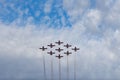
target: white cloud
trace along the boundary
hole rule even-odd
[[[54,1],[50,0],[46,2],[44,8],[44,12],[46,13],[50,13],[52,5],[52,2]]]
[[[96,3],[96,8],[101,10],[105,12],[107,11],[113,6],[115,1],[118,1],[116,0],[97,0]]]
[[[95,9],[92,10],[91,8],[91,10],[87,12],[87,15],[86,13],[84,18],[83,16],[83,22],[86,27],[90,29],[87,30],[91,30],[93,32],[98,31],[99,27],[99,26],[101,23],[101,17],[102,19],[101,12],[98,10],[93,10]]]
[[[78,65],[77,70],[77,77],[79,78],[83,78],[83,79],[87,77],[89,79],[101,79],[99,78],[107,79],[111,79],[113,78],[120,79],[120,77],[116,75],[120,74],[118,73],[120,72],[116,70],[119,70],[119,55],[118,57],[119,49],[117,53],[116,51],[118,45],[119,47],[119,43],[117,44],[116,44],[112,42],[113,38],[116,42],[119,42],[119,33],[120,29],[115,32],[113,30],[112,34],[114,34],[112,36],[108,34],[107,34],[99,40],[93,39],[89,39],[83,35],[81,35],[85,32],[86,28],[84,25],[79,23],[74,25],[73,28],[63,28],[59,30],[48,28],[44,29],[40,28],[42,29],[37,30],[34,25],[26,25],[26,27],[16,27],[16,25],[5,25],[1,24],[0,28],[0,55],[2,56],[2,60],[0,63],[3,64],[3,63],[8,66],[10,66],[10,64],[7,65],[6,59],[7,61],[10,60],[10,61],[12,68],[10,67],[5,67],[2,69],[2,67],[0,67],[0,69],[5,70],[7,69],[8,72],[6,73],[0,73],[2,75],[4,75],[0,77],[3,78],[6,76],[8,76],[8,78],[12,78],[10,77],[13,76],[13,78],[24,78],[29,77],[29,75],[34,78],[38,78],[39,78],[38,74],[41,74],[42,77],[42,63],[40,59],[42,59],[42,57],[40,53],[43,53],[37,49],[43,45],[49,44],[51,41],[54,42],[60,39],[60,40],[71,43],[80,47],[81,49],[79,53],[77,55],[77,61]],[[71,71],[72,71],[73,60],[73,56],[71,54],[70,61],[71,59],[70,65],[71,63]],[[62,64],[63,68],[61,69],[66,68],[65,60],[64,58]],[[57,70],[57,62],[55,62],[55,70]],[[12,71],[14,67],[15,68],[12,74],[10,75],[11,69]],[[16,69],[16,65],[22,65],[25,67],[18,66]],[[113,49],[113,50],[110,48],[114,45],[115,46]],[[45,60],[50,60],[48,59],[51,57],[47,56],[49,58]],[[71,79],[73,77],[71,72]],[[13,64],[14,59],[16,62]],[[14,76],[14,73],[15,75],[17,71],[17,75]],[[111,35],[111,31],[107,31],[110,33]],[[34,64],[34,66],[31,66],[31,64]],[[34,77],[33,73],[34,74],[37,75]],[[48,65],[49,68],[49,62],[47,65]],[[19,70],[19,69],[21,69],[20,73]],[[58,74],[55,71],[56,75]],[[24,63],[22,62],[27,61]],[[65,74],[64,72],[61,73]],[[47,68],[48,70],[50,69],[48,68]],[[46,74],[49,75],[49,74],[50,73]],[[115,75],[113,76],[110,75]]]
[[[119,28],[120,24],[119,25],[120,21],[120,14],[119,16],[120,12],[119,5],[120,5],[120,1],[118,0],[114,3],[113,7],[111,7],[106,16],[105,20],[107,25],[112,26],[114,26],[115,29],[116,27]]]
[[[72,19],[72,21],[73,21],[80,18],[85,11],[89,8],[90,4],[89,5],[89,0],[64,0],[63,2],[63,6],[64,8]]]

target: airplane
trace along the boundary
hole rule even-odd
[[[49,46],[50,48],[54,48],[52,47],[56,46],[51,43],[52,44],[46,46]]]
[[[63,44],[64,43],[59,40],[58,42],[54,42],[59,45]]]
[[[66,54],[68,57],[69,54],[73,54],[72,53],[68,51],[63,53]]]
[[[67,48],[68,48],[72,46],[72,45],[67,44],[65,45],[63,46]]]
[[[76,47],[71,50],[74,50],[75,52],[80,49]]]
[[[51,55],[55,54],[55,52],[49,51],[51,52],[46,52]]]
[[[48,48],[45,48],[43,45],[42,48],[38,48],[41,49],[43,51],[44,51]]]
[[[59,52],[63,51],[63,49],[59,48],[58,49],[54,49]]]
[[[60,58],[64,57],[59,54],[60,55],[56,56],[58,59],[62,59]]]

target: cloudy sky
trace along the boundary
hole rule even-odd
[[[120,36],[120,0],[0,0],[0,80],[17,80],[21,79],[30,80],[30,79],[37,80],[43,80],[44,76],[43,75],[42,52],[38,48],[44,45],[46,45],[52,42],[54,43],[55,41],[60,40],[64,41],[65,43],[69,43],[80,48],[80,51],[76,54],[77,56],[76,61],[77,59],[77,79],[80,80],[120,80]],[[66,58],[61,59],[62,75],[63,80],[66,78]],[[72,54],[69,59],[70,67],[70,79],[73,80],[73,68],[74,60]],[[48,73],[47,74],[48,79],[50,79],[50,56],[46,55],[46,65],[47,65],[46,69]],[[54,58],[54,71],[55,79],[58,80],[58,65],[57,60],[58,59]]]

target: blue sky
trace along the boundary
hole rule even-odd
[[[39,25],[44,23],[47,24],[49,22],[48,26],[51,27],[63,27],[67,26],[70,27],[71,25],[71,23],[69,19],[69,15],[67,14],[66,10],[64,10],[62,5],[63,1],[61,0],[39,0],[33,1],[35,0],[23,1],[25,0],[18,1],[14,0],[12,1],[5,0],[0,2],[2,3],[0,4],[1,8],[0,16],[1,20],[5,23],[9,23],[8,24],[14,21],[19,18],[23,19],[22,20],[20,24],[19,22],[18,25],[21,24],[19,25],[24,24],[24,25],[26,24],[26,20],[31,17],[32,17],[32,23],[38,25],[39,27]],[[62,21],[62,18],[66,19],[65,20],[65,25]],[[49,19],[45,19],[45,17],[49,17]],[[50,9],[50,11],[47,10]],[[56,21],[58,22],[55,22]]]
[[[105,80],[109,79],[114,80],[120,79],[120,52],[120,36],[119,38],[120,32],[120,10],[119,6],[120,4],[120,0],[18,0],[0,0],[0,79],[6,79],[10,80],[11,79],[44,79],[43,75],[42,56],[41,52],[38,48],[42,46],[58,40],[61,40],[67,43],[80,47],[80,50],[77,55],[77,79],[90,80],[98,80],[100,79]],[[63,58],[61,62],[62,62],[62,79],[66,79],[66,58]],[[73,79],[73,68],[74,60],[73,56],[70,56],[70,79]],[[58,79],[58,65],[56,60],[54,57],[54,71],[55,79]],[[47,70],[50,71],[49,63],[47,61]],[[50,57],[46,55],[46,61],[50,60]],[[48,79],[50,78],[50,73],[47,73]]]

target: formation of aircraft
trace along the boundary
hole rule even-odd
[[[67,48],[68,48],[72,46],[72,45],[67,44],[65,45],[63,46]]]
[[[43,45],[42,48],[38,48],[41,49],[43,51],[44,51],[48,48],[45,48]]]
[[[58,49],[54,49],[59,52],[63,51],[63,49],[59,48]]]
[[[60,58],[64,57],[59,54],[60,55],[56,56],[58,59],[62,59]]]
[[[76,47],[75,47],[71,49],[74,50],[75,52],[80,49]]]
[[[67,51],[63,53],[67,55],[67,56],[73,53],[71,52]],[[67,48],[68,48],[72,46],[73,45],[71,45],[67,43],[67,44],[63,46]],[[78,49],[80,48],[75,47],[71,49],[74,50],[76,52],[81,49]],[[55,47],[55,45],[51,43],[48,45],[46,46],[49,46],[51,48]],[[63,44],[64,43],[59,40],[58,42],[54,42],[59,45]],[[63,51],[64,50],[59,47],[58,49],[54,49],[59,52]],[[38,49],[42,49],[40,50],[44,51],[48,48],[46,48],[43,46],[40,48]],[[51,51],[50,52],[46,52],[51,55],[55,54],[55,52]],[[58,59],[62,59],[60,58],[64,57],[59,54],[60,55],[56,56]]]
[[[52,47],[56,46],[51,43],[52,44],[46,46],[49,46],[50,48],[54,48]]]
[[[73,53],[70,52],[68,51],[63,53],[67,55],[67,56]]]
[[[51,52],[46,52],[51,55],[55,54],[55,52],[49,51]]]
[[[59,40],[58,42],[54,42],[59,45],[63,44],[64,43]]]

